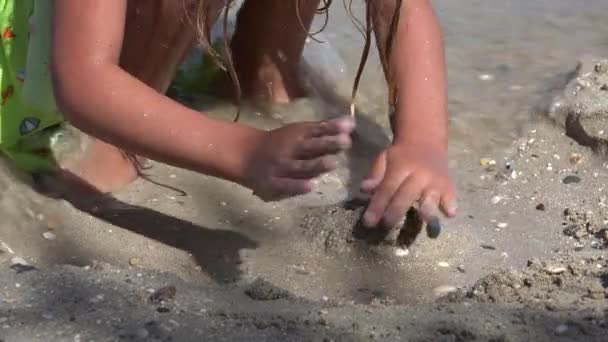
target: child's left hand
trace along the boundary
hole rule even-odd
[[[421,144],[399,144],[388,147],[377,159],[370,173],[362,183],[361,188],[363,192],[374,193],[364,216],[364,224],[369,227],[374,227],[381,223],[386,227],[393,227],[398,221],[415,202],[419,201],[423,216],[430,218],[438,207],[448,218],[456,215],[456,196],[453,183],[448,173],[447,159],[444,151]]]

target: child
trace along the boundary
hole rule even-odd
[[[103,192],[113,191],[126,185],[137,177],[137,169],[130,158],[125,158],[123,151],[232,181],[250,188],[263,200],[274,200],[311,192],[311,180],[335,168],[331,157],[350,148],[354,121],[347,117],[327,121],[292,124],[272,131],[262,131],[242,124],[215,120],[174,101],[164,95],[180,63],[197,41],[207,43],[208,32],[226,4],[226,0],[7,0],[1,0],[3,27],[2,94],[0,148],[30,172],[53,163],[41,161],[40,151],[32,147],[31,140],[59,124],[64,116],[71,124],[92,137],[83,157],[69,163],[59,162],[61,174],[74,176]],[[447,217],[455,214],[455,195],[447,168],[447,120],[445,66],[439,25],[428,0],[368,0],[367,19],[373,25],[394,108],[391,120],[395,139],[378,158],[361,189],[373,194],[364,218],[368,226],[393,225],[414,202],[419,201],[426,213],[439,207]],[[319,0],[255,0],[245,2],[237,17],[237,26],[227,55],[234,86],[245,97],[284,103],[303,95],[297,78],[297,67],[310,24],[319,6]],[[46,44],[49,50],[52,85],[44,71]],[[44,95],[51,88],[53,101],[42,101],[31,93]],[[34,8],[31,32],[26,21]],[[47,22],[52,32],[43,27]]]

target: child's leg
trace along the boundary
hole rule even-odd
[[[123,188],[138,178],[139,173],[132,160],[126,157],[125,152],[114,146],[97,139],[83,135],[85,133],[80,133],[84,139],[83,144],[84,149],[81,153],[72,155],[69,159],[61,161],[60,165],[61,169],[59,173],[60,178],[71,183],[79,183],[87,188],[103,193],[107,193],[119,190]]]
[[[239,13],[237,20],[237,27],[232,40],[232,50],[234,58],[235,68],[238,74],[244,97],[257,98],[280,103],[286,103],[293,99],[304,95],[298,76],[299,63],[307,34],[320,1],[316,0],[280,0],[254,0],[245,2]]]

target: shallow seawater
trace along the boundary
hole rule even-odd
[[[561,87],[566,75],[573,70],[579,57],[585,54],[608,56],[608,27],[605,23],[608,12],[608,0],[512,0],[508,1],[490,0],[472,0],[468,1],[436,0],[434,4],[444,31],[449,84],[449,109],[452,117],[451,154],[454,160],[478,158],[506,146],[521,133],[522,126],[537,114],[542,114],[544,104],[550,99],[551,92]],[[310,63],[325,65],[312,67],[319,74],[329,78],[325,82],[336,82],[340,84],[340,94],[348,95],[363,45],[362,36],[355,30],[340,1],[335,1],[330,13],[329,25],[320,38],[329,42],[321,46],[311,41],[307,46],[305,55]],[[386,127],[386,89],[377,54],[373,51],[365,71],[357,102],[364,115]],[[353,6],[356,15],[362,19],[362,1],[354,1]],[[319,58],[317,51],[326,52],[325,60]],[[316,26],[320,25],[323,18],[318,16]],[[290,115],[299,116],[297,107]]]
[[[577,0],[474,0],[470,1],[436,0],[434,4],[444,32],[449,84],[449,109],[452,116],[452,134],[451,145],[453,157],[457,159],[479,156],[506,145],[520,134],[519,129],[535,114],[539,114],[552,89],[561,87],[565,74],[573,70],[579,57],[586,53],[608,56],[608,27],[605,23],[608,15],[608,0]],[[361,40],[339,6],[336,6],[327,34],[349,66],[356,66],[362,44]],[[375,55],[368,65],[361,92],[370,103],[368,115],[379,117],[385,114],[381,109],[386,95],[380,68]]]

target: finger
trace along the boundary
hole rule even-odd
[[[385,177],[377,188],[363,217],[363,223],[368,227],[376,227],[384,214],[391,199],[400,186],[404,178],[403,179],[392,177]]]
[[[300,179],[278,178],[274,178],[271,184],[271,188],[267,191],[260,193],[254,193],[265,201],[278,201],[287,198],[305,194],[312,191],[312,183],[310,180]]]
[[[394,227],[399,222],[414,203],[414,202],[420,198],[422,190],[426,184],[422,181],[414,177],[409,177],[404,181],[391,199],[382,219],[383,226],[390,227]]]
[[[323,157],[309,160],[290,160],[285,163],[279,172],[279,176],[289,179],[306,179],[315,178],[322,174],[333,170],[337,167],[337,163],[330,157]]]
[[[435,219],[439,219],[439,213],[438,209],[440,198],[437,191],[433,190],[426,190],[420,198],[420,204],[418,210],[420,214],[423,221],[428,223]]]
[[[449,185],[447,189],[441,197],[440,202],[440,207],[443,213],[448,217],[454,217],[457,212],[457,199],[456,192],[453,185]]]
[[[319,137],[329,135],[334,135],[345,134],[350,135],[355,128],[355,124],[354,120],[350,117],[340,117],[340,118],[329,120],[323,121],[313,124],[309,132],[309,137]]]
[[[381,153],[375,161],[370,171],[361,184],[361,191],[367,193],[372,193],[381,182],[384,176],[386,169],[386,153]]]
[[[439,203],[439,197],[438,192],[432,190],[425,193],[421,198],[420,206],[418,210],[422,219],[426,224],[427,235],[431,238],[437,238],[441,231],[441,223],[439,219],[439,211],[438,207]]]
[[[341,134],[337,135],[325,136],[322,137],[306,139],[295,147],[294,156],[297,159],[311,159],[330,154],[336,154],[345,150],[351,147],[352,141],[349,135],[345,134]]]

